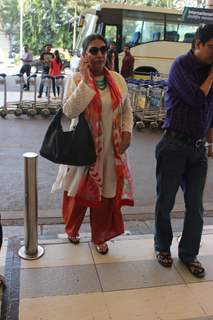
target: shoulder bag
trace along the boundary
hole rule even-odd
[[[60,164],[70,165],[77,166],[84,166],[93,164],[96,160],[95,146],[91,132],[87,122],[82,112],[79,116],[79,120],[78,123],[74,129],[70,131],[63,131],[61,120],[64,110],[60,109],[55,116],[51,122],[48,128],[43,141],[40,151],[40,155],[45,158],[55,163]]]

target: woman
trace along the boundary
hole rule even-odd
[[[65,98],[63,108],[64,113],[71,119],[78,117],[82,111],[89,125],[94,139],[97,158],[95,164],[88,167],[60,166],[59,173],[56,182],[53,186],[53,191],[60,187],[64,187],[63,210],[63,215],[66,226],[65,228],[69,241],[75,244],[80,242],[79,230],[86,212],[87,207],[90,207],[90,219],[92,238],[98,252],[104,254],[108,252],[108,247],[106,241],[123,233],[124,229],[123,220],[121,210],[121,205],[133,205],[131,177],[129,171],[125,152],[130,143],[133,122],[127,87],[123,78],[117,73],[109,70],[105,67],[107,52],[107,44],[105,39],[101,36],[97,34],[92,34],[85,39],[83,43],[83,54],[81,58],[79,69],[80,72],[75,74],[72,79],[68,80],[65,92]],[[77,120],[75,119],[71,125],[75,125]]]
[[[55,50],[54,54],[54,58],[50,60],[50,69],[49,73],[52,77],[52,85],[54,97],[56,98],[56,92],[55,77],[59,76],[61,75],[62,63],[58,50]],[[61,87],[57,86],[57,93],[59,97],[60,92],[60,88]]]

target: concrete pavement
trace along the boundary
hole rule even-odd
[[[153,236],[150,232],[134,235],[129,232],[109,242],[109,253],[105,256],[98,254],[93,246],[89,241],[89,233],[82,233],[81,245],[73,245],[68,242],[65,235],[61,233],[40,237],[39,244],[45,247],[45,253],[43,257],[34,261],[21,260],[17,255],[17,251],[22,244],[22,237],[14,233],[5,240],[0,257],[1,270],[5,269],[5,274],[7,282],[7,289],[3,291],[1,313],[1,320],[67,320],[71,319],[94,320],[189,320],[213,320],[212,298],[213,292],[213,225],[205,225],[203,234],[200,252],[200,259],[205,266],[207,273],[205,279],[200,279],[193,277],[177,258],[178,240],[182,222],[173,220],[174,236],[171,250],[174,261],[172,269],[164,268],[157,263],[153,250]]]

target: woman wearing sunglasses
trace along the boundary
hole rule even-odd
[[[132,187],[131,177],[127,163],[126,151],[130,144],[132,128],[133,124],[132,113],[126,84],[122,76],[115,72],[109,70],[105,67],[107,54],[107,41],[100,35],[96,34],[92,34],[83,41],[83,53],[80,61],[79,72],[67,81],[63,110],[66,116],[73,120],[71,125],[75,125],[78,117],[83,111],[85,117],[89,124],[95,145],[97,159],[95,164],[87,167],[65,166],[60,166],[59,173],[55,183],[53,186],[53,191],[60,187],[64,187],[63,208],[63,216],[65,223],[65,230],[68,236],[69,241],[75,244],[80,242],[79,230],[88,207],[90,208],[90,220],[92,239],[97,251],[102,254],[106,254],[108,251],[107,241],[123,233],[124,227],[121,210],[121,206],[126,205],[133,206]]]

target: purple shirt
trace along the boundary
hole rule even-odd
[[[186,135],[195,140],[206,137],[208,129],[213,126],[213,88],[211,88],[208,95],[206,97],[200,89],[201,84],[204,82],[208,75],[211,67],[210,65],[202,62],[193,54],[193,51],[189,51],[186,55],[180,56],[175,60],[171,67],[168,80],[168,89],[165,96],[166,117],[164,121],[163,128],[168,128],[182,134]]]

